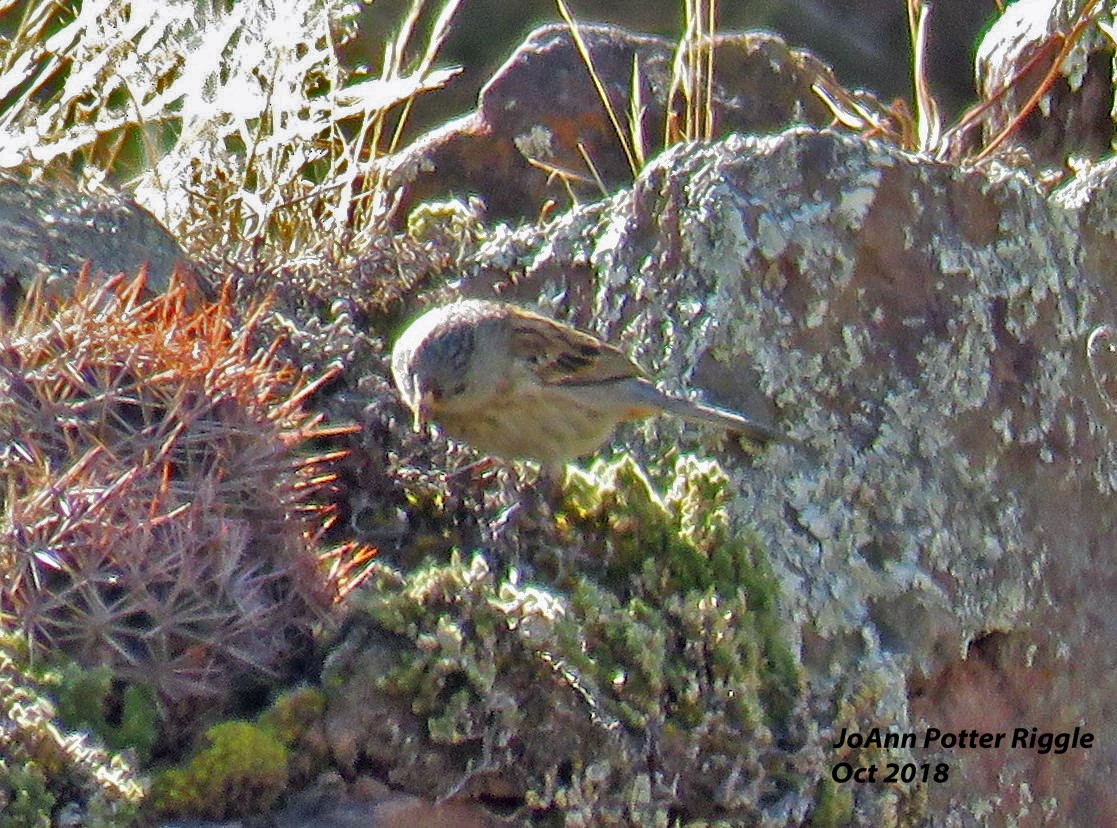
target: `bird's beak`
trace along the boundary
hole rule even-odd
[[[430,421],[430,415],[433,402],[433,396],[428,390],[419,396],[418,402],[414,410],[414,417],[413,428],[416,433],[421,433]]]

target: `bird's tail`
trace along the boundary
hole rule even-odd
[[[662,409],[691,422],[715,426],[738,433],[755,442],[763,443],[774,442],[794,443],[791,438],[774,428],[762,424],[740,413],[721,407],[673,397],[660,392],[662,396],[659,404]]]

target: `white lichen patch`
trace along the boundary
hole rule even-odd
[[[878,169],[867,169],[851,188],[843,191],[839,198],[836,217],[845,224],[846,228],[855,230],[861,227],[877,195],[880,181],[884,173]]]
[[[973,317],[967,320],[953,319],[947,325],[948,335],[941,340],[928,340],[919,351],[918,359],[923,379],[929,387],[950,390],[943,397],[941,405],[935,413],[939,416],[951,416],[982,407],[988,403],[990,376],[990,357],[995,344],[991,329],[973,322]]]
[[[513,143],[523,156],[530,160],[547,160],[552,158],[553,154],[554,136],[552,132],[541,124],[536,124],[532,129],[513,138]]]

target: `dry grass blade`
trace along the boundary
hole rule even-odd
[[[594,182],[603,196],[608,195],[608,191],[604,182],[583,143],[580,141],[577,145],[577,149],[581,157],[589,170]]]
[[[644,132],[644,117],[646,113],[646,107],[643,100],[643,85],[640,73],[638,56],[634,55],[633,59],[629,114],[629,129],[630,141],[637,164],[642,169],[646,162],[646,144]]]
[[[670,145],[680,141],[711,140],[714,134],[713,109],[714,68],[717,0],[684,0],[685,31],[677,44],[668,99],[665,129],[665,144]],[[681,98],[681,117],[675,104]]]
[[[415,73],[420,78],[427,77],[431,71],[435,60],[450,31],[450,26],[462,0],[450,0],[445,3],[436,19]],[[415,97],[410,95],[404,102],[392,139],[387,148],[387,153],[393,153],[398,148],[405,124]]]
[[[716,47],[715,38],[717,27],[717,0],[706,0],[706,20],[705,41],[707,45],[706,54],[706,70],[704,87],[705,95],[703,110],[705,121],[704,140],[712,140],[715,128],[713,102],[715,54]]]
[[[602,82],[601,77],[594,67],[591,54],[567,5],[564,0],[556,0],[559,12],[567,26],[581,58],[588,71],[597,94],[604,108],[624,153],[633,178],[637,176],[640,170],[636,153],[625,132],[611,100]]]
[[[927,37],[931,7],[925,0],[908,0],[907,7],[912,46],[913,66],[913,81],[915,98],[918,151],[936,155],[944,148],[942,122],[938,106],[931,92],[927,72]]]
[[[664,146],[670,146],[681,141],[712,140],[715,131],[714,116],[715,36],[717,24],[717,0],[683,0],[685,30],[676,47],[665,109]],[[638,57],[634,55],[628,106],[628,130],[624,130],[614,105],[595,66],[589,49],[565,0],[556,0],[557,9],[568,28],[579,55],[589,74],[597,95],[602,104],[634,178],[646,164],[648,143],[644,123],[646,108]],[[604,195],[607,191],[593,163],[580,145],[579,150],[593,179]],[[581,180],[569,173],[555,170],[567,180]],[[535,165],[552,171],[541,163],[528,160]]]
[[[1040,65],[1050,63],[1041,81],[1002,129],[977,153],[961,158],[961,162],[977,164],[989,159],[1034,110],[1058,78],[1064,62],[1081,39],[1088,25],[1092,22],[1097,0],[1086,0],[1076,14],[1068,31],[1054,33],[1036,47],[1033,53],[1001,88],[965,112],[954,125],[944,129],[936,101],[931,93],[927,70],[927,46],[930,6],[927,0],[906,0],[912,41],[913,82],[916,112],[914,119],[899,101],[886,108],[864,104],[853,94],[838,85],[817,80],[811,88],[833,113],[835,122],[866,137],[881,137],[906,150],[925,153],[940,158],[952,150],[963,146],[962,135],[981,123],[988,110],[1013,90]]]
[[[461,0],[448,0],[439,9],[425,42],[421,46],[415,67],[408,70],[408,55],[414,51],[413,41],[425,8],[425,0],[412,0],[395,36],[385,42],[379,77],[362,83],[371,85],[380,96],[390,89],[402,90],[417,79],[421,85],[387,105],[370,105],[372,97],[366,93],[360,122],[354,139],[346,139],[338,132],[340,150],[333,160],[327,181],[341,183],[340,197],[333,211],[339,223],[348,223],[353,238],[375,227],[395,210],[392,195],[386,191],[382,173],[375,163],[380,157],[395,152],[401,141],[415,98],[423,92],[440,87],[457,73],[458,69],[434,70],[434,63],[448,34]]]
[[[986,144],[982,151],[971,159],[975,163],[980,163],[989,158],[1006,139],[1022,124],[1052,87],[1059,75],[1064,61],[1077,43],[1091,21],[1091,17],[1098,0],[1085,0],[1070,31],[1064,35],[1057,33],[1052,35],[1049,42],[1052,45],[1059,42],[1060,46],[1047,72],[1032,94],[1006,126]],[[1009,86],[1019,82],[1021,75],[1017,72]]]
[[[902,100],[897,100],[889,107],[883,107],[868,98],[862,99],[837,84],[820,77],[812,85],[811,89],[832,113],[835,125],[840,125],[867,138],[874,137],[888,141],[901,148],[912,149],[916,148],[915,125]]]
[[[560,181],[571,204],[577,204],[579,199],[571,182],[578,182],[582,184],[591,183],[592,179],[588,176],[560,166],[527,156],[526,160],[529,165],[547,173],[547,183],[549,184],[555,180]]]

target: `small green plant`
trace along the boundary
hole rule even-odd
[[[44,774],[38,766],[30,763],[17,763],[0,757],[0,828],[51,828],[51,813],[56,801],[54,796],[48,791]]]
[[[144,795],[131,764],[121,755],[102,750],[93,738],[62,723],[48,695],[51,683],[29,667],[27,647],[8,632],[0,633],[0,826],[28,826],[49,825],[51,812],[59,801],[67,801],[77,794],[90,806],[126,825]]]
[[[203,745],[183,767],[166,770],[154,779],[146,806],[156,813],[217,819],[227,819],[263,813],[272,807],[287,785],[287,748],[269,729],[248,722],[228,721],[213,726],[205,734]]]
[[[836,784],[829,778],[824,778],[820,783],[817,791],[815,804],[808,823],[809,828],[839,828],[850,824],[853,816],[853,797],[847,786],[843,787]]]
[[[147,763],[158,736],[158,711],[154,689],[143,682],[120,687],[115,686],[113,672],[108,666],[100,665],[87,669],[72,662],[67,662],[56,670],[48,685],[52,689],[60,719],[68,729],[88,731],[114,750],[133,750],[138,764]]]
[[[684,455],[677,459],[666,494],[661,498],[641,468],[628,454],[613,460],[597,459],[587,472],[569,469],[560,520],[567,524],[571,547],[591,549],[604,566],[605,583],[616,589],[634,590],[639,602],[661,609],[675,623],[700,627],[687,635],[713,636],[705,654],[716,673],[757,691],[757,705],[768,725],[777,726],[788,717],[801,689],[797,662],[784,640],[778,596],[779,584],[755,541],[732,530],[725,507],[731,490],[729,479],[715,462]],[[594,603],[601,596],[597,586],[586,580],[580,587]],[[722,634],[711,635],[710,624],[727,626]],[[616,653],[629,652],[629,642],[621,642]],[[750,694],[738,691],[737,699],[745,704]]]

